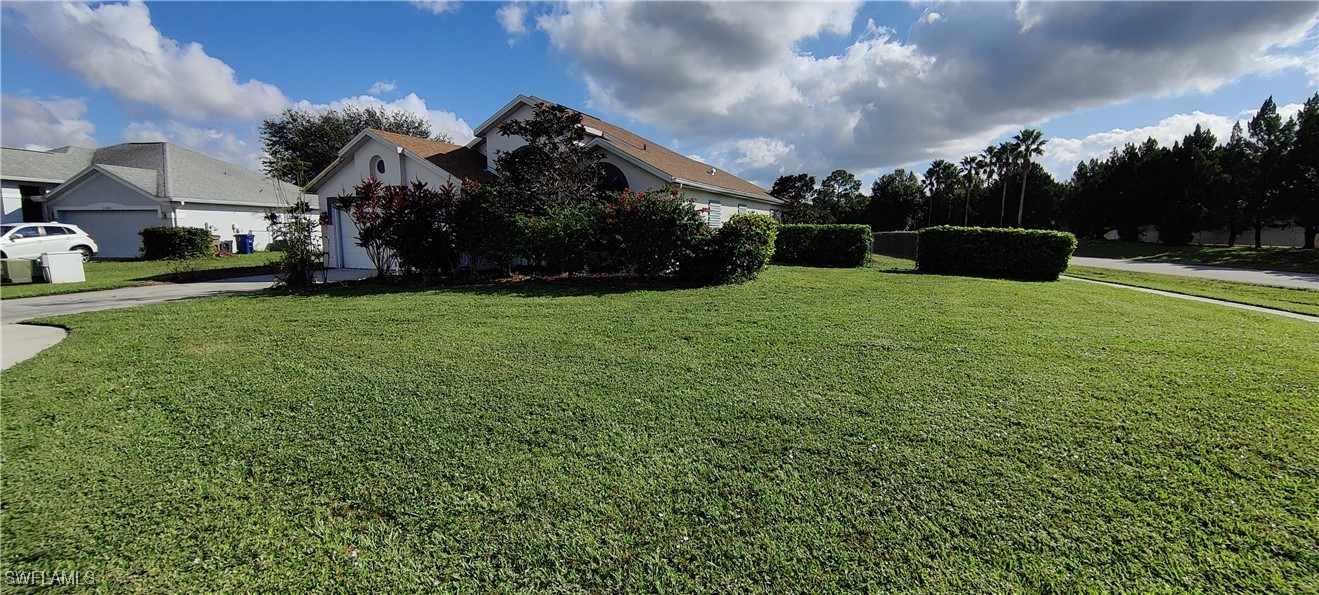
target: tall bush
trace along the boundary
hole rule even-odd
[[[626,271],[648,278],[673,270],[679,263],[692,258],[705,235],[709,234],[708,226],[689,200],[663,190],[640,192],[625,190],[612,195],[604,207],[603,234],[609,248],[616,251],[616,259]]]
[[[1042,230],[940,226],[919,230],[917,265],[918,270],[931,273],[1030,280],[1055,280],[1067,268],[1069,260],[1076,246],[1076,238],[1072,233]]]
[[[210,231],[204,228],[188,227],[173,227],[155,226],[144,228],[138,232],[142,239],[142,258],[146,260],[183,259],[211,256],[215,253]]]
[[[548,214],[543,216],[519,216],[520,222],[516,227],[521,233],[522,255],[533,263],[541,264],[548,273],[573,273],[585,270],[590,255],[599,248],[601,223],[604,213],[603,204],[593,201],[551,207]]]
[[[862,267],[868,262],[871,252],[873,236],[869,226],[856,224],[852,225],[835,224],[831,225],[794,224],[779,226],[774,257],[775,262],[813,266],[840,267]]]
[[[300,195],[286,208],[268,213],[267,217],[273,240],[282,244],[283,248],[280,260],[274,263],[278,272],[277,284],[293,288],[301,288],[311,286],[314,282],[315,272],[322,268],[324,253],[320,246],[318,234],[319,222],[317,217],[313,216],[313,207]]]

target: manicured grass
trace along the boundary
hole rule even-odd
[[[0,286],[0,298],[6,299],[131,287],[171,281],[180,273],[221,269],[256,267],[265,267],[278,260],[280,252],[260,252],[248,255],[238,255],[222,258],[205,258],[182,262],[170,261],[93,261],[84,265],[85,281],[81,283],[61,284],[38,283]],[[236,274],[261,274],[244,271]]]
[[[1141,260],[1141,261],[1207,265],[1248,269],[1312,273],[1319,273],[1319,251],[1294,248],[1266,247],[1256,251],[1253,247],[1198,246],[1172,247],[1149,243],[1132,243],[1104,240],[1079,240],[1074,256]]]
[[[1073,265],[1067,269],[1066,274],[1071,276],[1211,298],[1319,316],[1319,291],[1294,288],[1274,287],[1170,275],[1153,274]]]
[[[917,268],[914,260],[905,259],[872,253],[868,267],[885,271],[913,271]]]
[[[416,291],[358,288],[323,294],[226,297],[61,318],[73,330],[65,342],[0,376],[3,411],[3,562],[6,569],[91,570],[105,591],[523,591],[529,592],[950,591],[1286,592],[1314,590],[1319,572],[1319,357],[1319,335],[1311,323],[1084,283],[1029,283],[844,269],[774,266],[748,285],[705,289],[631,291],[508,284]]]

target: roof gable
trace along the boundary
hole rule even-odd
[[[587,128],[588,138],[593,137],[592,142],[646,169],[659,172],[674,183],[691,183],[716,190],[745,195],[776,203],[781,202],[762,188],[724,170],[696,161],[620,127],[585,113],[566,108],[582,116],[582,125]],[[519,107],[554,103],[539,98],[520,95],[475,129],[476,138],[468,147],[478,146],[489,133],[497,133],[496,127],[515,113]]]

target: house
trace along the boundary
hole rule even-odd
[[[256,250],[264,249],[270,242],[266,213],[286,206],[298,196],[297,187],[193,151],[164,142],[127,143],[95,149],[68,147],[46,151],[0,148],[0,177],[4,190],[4,221],[56,221],[78,225],[94,236],[100,248],[97,257],[131,258],[139,255],[141,239],[137,232],[148,226],[202,227],[225,240],[232,240],[234,235],[252,234]]]
[[[364,131],[342,148],[337,159],[310,184],[310,191],[321,197],[321,212],[331,220],[323,235],[328,267],[373,268],[364,250],[354,243],[358,232],[352,221],[334,208],[335,196],[350,196],[361,180],[372,177],[392,186],[420,180],[433,187],[449,183],[494,180],[495,162],[501,154],[510,153],[526,144],[520,137],[506,137],[497,132],[501,124],[512,119],[531,119],[535,106],[549,102],[534,97],[518,96],[474,130],[475,139],[463,146],[374,130]],[[704,211],[708,222],[716,228],[733,215],[752,212],[776,216],[783,202],[761,188],[730,173],[689,158],[593,116],[582,114],[582,123],[588,138],[586,145],[600,148],[604,155],[600,162],[608,186],[644,190],[670,185],[694,201],[694,207]]]

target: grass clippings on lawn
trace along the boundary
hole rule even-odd
[[[954,591],[1286,592],[1313,589],[1319,565],[1318,335],[1310,323],[1083,283],[1029,283],[840,269],[774,266],[746,286],[658,291],[611,291],[522,283],[423,290],[359,287],[318,294],[226,297],[63,317],[72,332],[67,341],[3,374],[3,561],[6,569],[91,570],[105,591],[465,590],[496,591]]]

